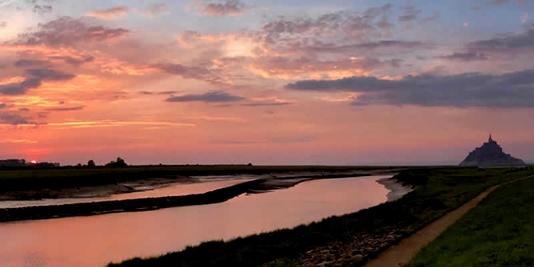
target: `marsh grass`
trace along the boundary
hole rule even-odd
[[[513,266],[518,267],[525,266],[534,266],[534,179],[532,178],[503,186],[491,194],[477,207],[470,212],[419,253],[409,266],[413,267],[426,266]]]

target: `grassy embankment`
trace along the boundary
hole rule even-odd
[[[514,266],[518,267],[525,266],[534,266],[534,179],[529,179],[506,185],[498,189],[490,195],[479,205],[420,252],[409,265],[410,267],[427,266]]]
[[[384,204],[352,214],[329,218],[317,223],[241,238],[226,242],[218,241],[207,242],[195,247],[189,247],[184,250],[149,259],[134,259],[109,266],[255,266],[259,265],[278,266],[311,265],[325,264],[343,266],[360,265],[384,249],[451,210],[464,203],[492,185],[534,173],[533,169],[489,169],[444,168],[440,169],[422,169],[405,171],[395,177],[401,182],[416,186],[414,191],[398,201]]]

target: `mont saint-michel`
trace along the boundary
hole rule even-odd
[[[472,151],[460,164],[460,166],[466,166],[489,167],[503,167],[524,166],[525,164],[523,160],[514,157],[509,154],[505,153],[502,148],[490,135],[488,141],[481,146]]]

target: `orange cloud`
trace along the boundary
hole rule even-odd
[[[250,67],[251,72],[266,78],[291,79],[299,79],[299,77],[321,78],[339,78],[357,75],[360,76],[369,74],[375,68],[382,65],[382,62],[374,59],[359,58],[325,61],[318,60],[311,58],[298,58],[294,59],[286,57],[261,57],[254,60]]]
[[[60,128],[64,129],[71,128],[95,128],[108,127],[143,126],[153,126],[176,127],[193,127],[197,125],[190,123],[179,123],[175,122],[155,121],[126,121],[104,120],[99,121],[77,121],[55,122],[47,123],[46,126]]]
[[[109,20],[110,19],[115,19],[122,16],[126,15],[130,9],[126,6],[116,6],[106,9],[101,9],[92,11],[88,13],[87,12],[87,16],[94,17],[96,18]]]

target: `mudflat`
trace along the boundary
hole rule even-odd
[[[135,192],[176,183],[186,183],[195,182],[190,176],[223,175],[276,175],[286,173],[295,173],[301,176],[332,175],[363,175],[398,169],[391,167],[365,167],[343,166],[260,166],[238,165],[173,165],[163,166],[155,165],[153,166],[132,166],[120,168],[97,167],[89,168],[64,167],[60,168],[40,169],[25,168],[21,169],[0,169],[0,200],[29,200],[63,198],[93,197],[108,196],[114,194]]]

